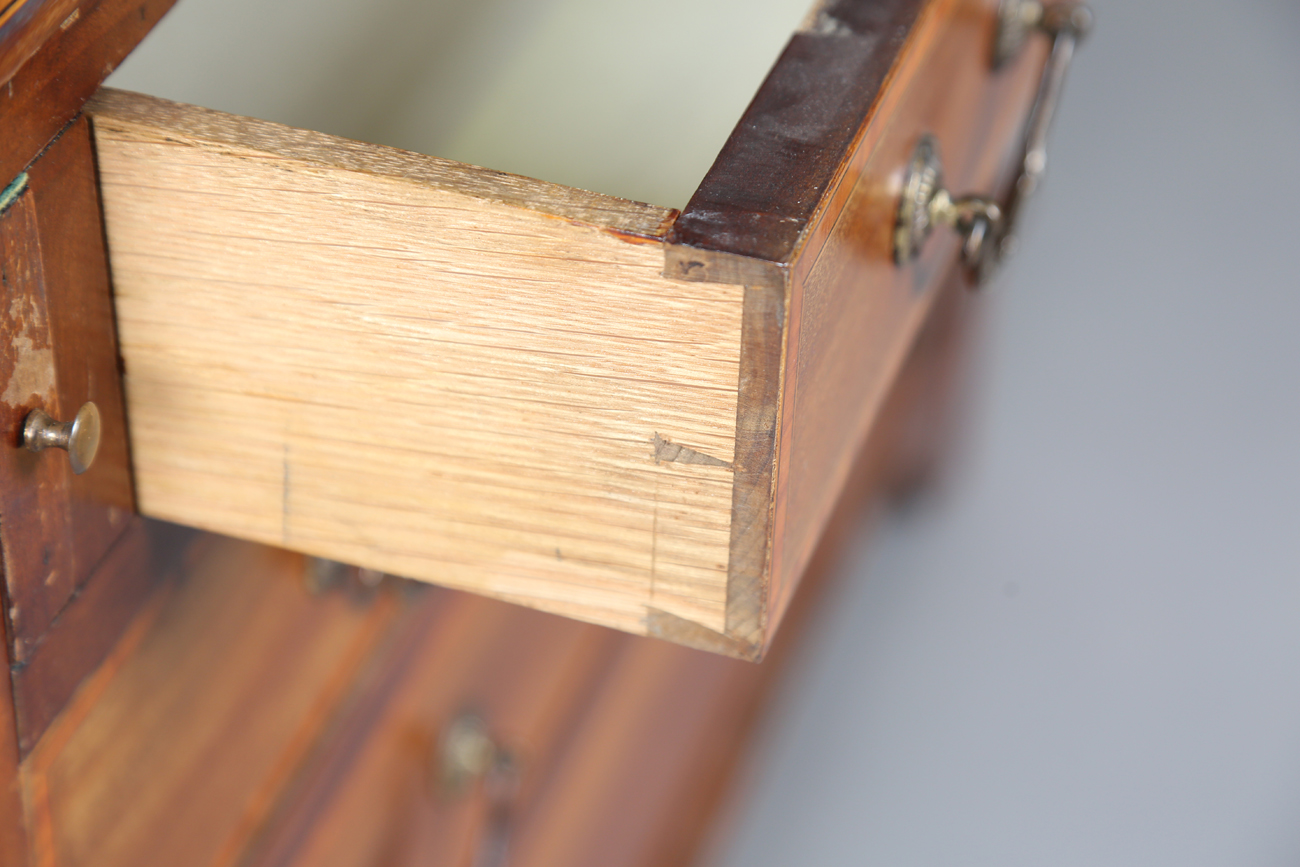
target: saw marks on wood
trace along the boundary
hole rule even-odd
[[[92,106],[118,316],[139,506],[148,515],[476,592],[641,633],[650,607],[718,631],[724,629],[743,290],[740,286],[671,282],[662,277],[662,234],[674,212],[449,162],[124,93],[104,92]]]

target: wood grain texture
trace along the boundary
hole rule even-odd
[[[108,660],[86,683],[22,765],[21,772],[32,824],[36,863],[103,867],[182,864],[231,865],[245,851],[397,612],[395,598],[386,593],[370,606],[358,605],[343,593],[312,597],[304,590],[302,556],[205,535],[188,549],[179,575],[134,622]]]
[[[684,215],[447,162],[130,95],[108,93],[93,106],[117,288],[141,505],[145,513],[747,658],[761,657],[955,251],[952,234],[939,233],[919,263],[898,269],[888,251],[902,168],[922,133],[938,134],[955,190],[993,190],[1014,153],[1042,56],[1032,51],[996,76],[987,66],[996,6],[991,0],[834,0],[819,7],[782,57]]]
[[[661,237],[674,212],[456,164],[133,95],[107,92],[92,107],[117,305],[140,510],[149,515],[476,592],[636,632],[646,632],[648,611],[666,612],[720,633],[725,628],[743,288],[673,282],[663,278]]]
[[[63,17],[35,51],[0,88],[0,163],[0,185],[5,185],[28,165],[79,113],[84,103],[171,6],[176,0],[83,0],[74,10]],[[0,55],[0,64],[11,66],[21,54]],[[41,5],[63,10],[62,0]]]
[[[776,412],[768,400],[741,401],[737,418],[766,435],[773,466],[769,477],[752,476],[750,496],[734,499],[751,507],[733,515],[733,526],[764,526],[767,534],[752,544],[751,573],[744,579],[764,600],[753,609],[735,608],[733,624],[746,623],[757,652],[771,640],[872,425],[957,250],[952,234],[936,233],[920,262],[900,269],[893,262],[890,243],[903,169],[917,140],[928,131],[939,136],[949,182],[957,192],[993,190],[1006,181],[1042,61],[1041,52],[1028,50],[1015,64],[994,75],[988,61],[997,3],[992,0],[887,0],[829,0],[814,10],[786,50],[669,236],[665,272],[687,281],[745,278],[782,294],[781,337],[743,345],[743,367],[775,385]]]
[[[80,17],[80,5],[92,6],[95,0],[10,0],[0,7],[0,85],[6,84],[13,75],[41,46],[55,31],[73,26]]]
[[[108,275],[89,133],[84,120],[73,124],[28,168],[26,188],[0,219],[6,306],[0,313],[0,423],[4,437],[0,457],[0,537],[3,541],[6,608],[14,664],[25,665],[53,621],[127,526],[133,502]],[[98,405],[103,422],[101,446],[93,468],[81,476],[72,474],[65,456],[57,450],[34,454],[21,448],[21,427],[28,412],[38,407],[64,420],[90,399]]]

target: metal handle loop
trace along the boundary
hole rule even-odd
[[[999,32],[996,41],[995,67],[1001,65],[1018,52],[1033,28],[1052,37],[1052,46],[1027,123],[1019,173],[1002,208],[1003,220],[996,243],[991,249],[977,276],[980,281],[987,279],[1002,259],[1013,252],[1016,241],[1014,231],[1023,204],[1038,187],[1047,168],[1047,139],[1074,53],[1079,43],[1091,29],[1094,16],[1086,3],[1066,0],[1047,6],[1036,0],[1003,0],[999,8]]]
[[[978,196],[955,197],[944,187],[937,143],[931,135],[923,136],[915,150],[905,179],[895,224],[894,257],[900,265],[918,256],[922,245],[935,225],[948,225],[963,235],[962,262],[976,286],[986,281],[1015,246],[1014,230],[1021,208],[1040,182],[1047,165],[1047,137],[1076,46],[1092,26],[1092,13],[1085,3],[1066,0],[1047,6],[1036,0],[1003,0],[999,8],[999,25],[994,48],[994,67],[1004,63],[1017,53],[1034,30],[1051,35],[1053,44],[1026,126],[1018,175],[1005,200],[999,203],[990,198]]]

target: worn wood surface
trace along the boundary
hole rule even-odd
[[[303,592],[300,556],[204,536],[52,725],[48,718],[66,703],[88,660],[133,609],[117,591],[150,586],[163,567],[142,564],[135,525],[81,587],[81,595],[54,618],[13,678],[23,724],[0,698],[0,773],[8,781],[19,750],[13,732],[44,735],[22,765],[36,863],[115,865],[358,862],[341,856],[373,855],[377,863],[420,863],[472,855],[490,818],[483,792],[451,806],[422,790],[439,721],[462,706],[477,705],[532,773],[520,788],[511,863],[678,864],[690,857],[712,815],[774,667],[756,667],[457,594],[431,590],[404,612],[390,587],[367,600],[339,593],[312,598]],[[337,200],[318,211],[339,216],[383,210],[371,182],[432,188],[441,202],[458,197],[518,216],[529,237],[587,265],[620,268],[633,292],[617,299],[625,318],[659,302],[676,318],[697,314],[702,301],[726,312],[735,345],[766,347],[754,356],[718,352],[706,362],[730,365],[730,401],[671,394],[671,418],[694,418],[703,406],[732,426],[732,456],[655,427],[642,443],[656,474],[691,487],[690,509],[722,510],[725,527],[707,542],[725,558],[706,617],[688,580],[669,585],[662,607],[641,602],[639,628],[694,629],[697,643],[751,656],[771,635],[767,612],[752,600],[766,578],[749,570],[750,590],[735,582],[737,562],[768,562],[770,520],[739,526],[729,516],[756,515],[724,473],[748,477],[746,491],[773,485],[775,407],[787,314],[783,285],[649,288],[662,262],[666,212],[486,173],[441,172],[438,161],[386,162],[307,134],[290,133],[293,149],[221,138],[221,121],[177,142],[118,130],[133,160],[180,148],[236,186],[262,169],[262,181],[301,172],[366,177],[361,187],[321,182],[314,193]],[[329,354],[349,347],[336,320],[367,313],[339,305],[334,320],[312,320],[320,340],[299,347],[314,376],[328,370]],[[387,442],[392,428],[359,401],[337,406],[324,418],[352,437],[385,427],[372,441]],[[0,861],[21,863],[21,813],[12,787],[0,793]],[[230,243],[283,241],[254,192],[300,190],[269,184],[244,188],[240,205],[253,204],[250,238],[226,235]],[[243,423],[212,436],[240,460],[266,446]],[[571,324],[581,321],[582,281],[557,281],[552,302]],[[688,509],[654,510],[652,541],[662,520],[681,522],[682,545],[700,545]],[[581,477],[604,458],[579,449],[565,452],[566,468]],[[474,215],[466,208],[459,218],[429,219],[431,230],[463,231]],[[216,237],[176,233],[176,250],[204,250]],[[229,306],[257,306],[265,298],[228,292],[219,296]],[[167,276],[166,263],[130,264],[151,278]],[[482,342],[451,343],[469,366]],[[381,296],[386,288],[371,269],[358,285]],[[395,248],[374,244],[365,253],[393,265]],[[744,411],[744,401],[766,401],[771,420]],[[381,487],[386,478],[365,461],[354,469]],[[529,362],[563,371],[568,355]],[[678,332],[664,328],[657,340],[671,352]],[[707,471],[727,480],[715,490],[698,481]],[[481,287],[484,273],[455,272],[456,278]],[[133,565],[142,567],[135,584],[115,583]],[[55,351],[70,334],[50,322]],[[205,273],[205,287],[223,284],[222,271]],[[263,275],[246,283],[263,290],[277,282]],[[38,207],[16,212],[25,220],[42,215]],[[418,263],[397,261],[396,270],[418,271]],[[228,367],[242,356],[209,356]],[[269,315],[252,336],[277,324]],[[226,314],[220,306],[188,315]],[[150,552],[167,546],[148,535]],[[56,382],[66,375],[55,357]]]
[[[178,575],[136,620],[106,662],[96,671],[22,764],[22,777],[29,809],[36,863],[101,867],[180,864],[229,865],[237,862],[395,615],[397,605],[391,593],[382,593],[369,605],[360,604],[341,592],[313,598],[305,588],[302,556],[208,536],[191,545]]]
[[[843,173],[845,156],[850,153],[898,58],[924,0],[835,0],[818,4],[784,50],[672,230],[669,272],[686,279],[718,279],[728,262],[748,275],[748,281],[781,282],[781,267],[790,262],[799,241],[833,182]]]
[[[84,120],[72,125],[26,172],[24,189],[0,218],[6,305],[0,312],[0,425],[4,442],[0,454],[0,537],[3,541],[7,630],[14,665],[26,665],[49,627],[127,526],[133,503],[107,267],[89,134]],[[21,427],[30,410],[41,407],[58,419],[68,419],[89,399],[98,405],[104,425],[100,450],[89,473],[73,475],[65,455],[57,450],[34,454],[21,448]]]
[[[83,681],[104,659],[157,586],[171,570],[178,551],[192,533],[173,525],[147,522],[137,517],[133,520],[50,627],[25,663],[11,670],[11,683],[16,706],[20,753],[25,755],[37,742]]]
[[[0,259],[6,304],[0,313],[0,350],[3,354],[5,390],[0,397],[4,447],[0,454],[0,489],[5,500],[0,508],[0,540],[4,548],[6,635],[15,664],[24,660],[30,643],[40,636],[75,588],[70,521],[65,494],[70,467],[57,453],[34,455],[21,448],[23,422],[30,411],[39,406],[49,407],[50,414],[58,414],[53,350],[33,193],[25,189],[0,217]]]
[[[56,135],[76,117],[84,103],[176,0],[83,0],[64,15],[34,53],[6,80],[0,79],[0,158],[0,185],[7,184],[27,166]],[[12,54],[7,50],[0,57],[0,68],[11,68],[22,52]],[[68,5],[62,0],[41,4],[61,11]]]
[[[743,288],[684,284],[663,278],[660,238],[673,212],[512,176],[133,95],[109,92],[92,106],[117,305],[139,506],[144,514],[502,598],[635,632],[645,632],[648,612],[663,612],[720,632],[725,625]]]

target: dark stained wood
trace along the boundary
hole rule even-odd
[[[64,29],[54,29],[40,47],[0,89],[0,127],[5,133],[0,139],[0,184],[8,184],[79,112],[83,104],[176,0],[89,0],[80,4],[80,14]],[[1,58],[6,65],[19,55],[4,54]]]
[[[977,295],[968,291],[965,273],[955,268],[943,283],[932,308],[911,347],[908,358],[870,435],[872,444],[867,450],[880,465],[878,473],[881,495],[891,503],[902,507],[941,488],[963,428],[972,342],[978,329],[979,311],[983,309]],[[855,486],[852,473],[846,490]],[[841,502],[836,514],[845,508]]]
[[[40,859],[63,865],[280,865],[469,863],[492,825],[490,797],[479,787],[462,800],[444,800],[431,785],[436,739],[454,713],[476,709],[518,758],[523,774],[509,825],[511,864],[674,865],[690,861],[716,816],[766,696],[805,623],[836,542],[889,475],[892,455],[945,366],[945,329],[919,342],[843,495],[842,505],[767,661],[756,665],[590,626],[465,594],[426,588],[403,605],[389,586],[368,597],[351,591],[312,596],[304,588],[304,563],[299,556],[201,534],[186,547],[174,581],[166,581],[97,674],[87,681],[22,766]]]
[[[21,766],[38,863],[103,867],[188,864],[229,865],[237,861],[275,806],[280,795],[398,614],[398,599],[384,590],[365,605],[346,592],[312,595],[305,586],[303,557],[274,549],[202,535],[185,550],[176,580],[167,582],[135,620],[104,664],[86,681]]]
[[[15,666],[26,664],[49,626],[128,525],[133,507],[127,441],[106,260],[88,125],[82,118],[69,127],[27,171],[27,188],[0,220],[7,297],[21,300],[0,311],[0,327],[7,337],[0,362],[0,380],[8,383],[0,397],[0,522],[11,651]],[[34,455],[21,447],[21,429],[27,413],[38,407],[61,419],[69,418],[89,399],[98,404],[103,422],[103,437],[94,466],[80,477],[72,474],[65,455],[55,450]]]
[[[27,540],[4,536],[4,550],[28,564],[5,575],[57,566],[81,578],[53,580],[36,594],[48,626],[22,638],[9,689],[0,698],[0,864],[123,865],[403,864],[470,863],[494,821],[489,795],[479,787],[461,801],[442,800],[429,783],[438,733],[458,710],[476,709],[519,759],[523,774],[510,813],[511,864],[682,864],[694,857],[726,791],[761,706],[813,603],[819,574],[860,501],[921,476],[938,442],[912,436],[938,416],[929,396],[952,370],[951,331],[932,325],[921,337],[860,457],[839,481],[841,507],[813,533],[821,541],[782,632],[762,666],[741,662],[446,591],[308,592],[299,556],[133,519],[116,524],[110,514],[130,508],[125,444],[100,456],[111,472],[72,479],[61,461],[16,452],[9,412],[0,472],[60,472],[66,503],[30,512],[45,521]],[[43,371],[51,386],[38,394],[65,413],[90,395],[104,408],[117,381],[102,245],[92,241],[84,124],[76,123],[31,168],[29,189],[0,222],[4,260],[22,294],[41,302],[0,319],[12,369],[14,336],[27,336],[27,349],[52,349]],[[781,422],[785,382],[791,293],[817,280],[811,270],[792,282],[802,260],[765,262],[721,249],[702,273],[716,278],[726,266],[747,279],[737,454],[732,557],[743,573],[728,604],[727,635],[696,635],[691,641],[748,657],[762,652],[772,635],[773,609],[761,603],[772,584],[775,467],[792,446],[817,448],[807,429]],[[44,60],[46,73],[66,60],[67,78],[50,73],[19,110],[0,92],[5,178],[22,167],[72,118],[92,69],[143,33],[169,4],[102,1],[98,43],[71,41],[96,7],[88,2]],[[882,33],[904,2],[834,2],[806,35]],[[0,534],[27,514],[10,505],[31,483],[0,476]],[[823,303],[811,292],[794,312],[813,324]],[[825,198],[819,191],[800,237],[813,238]],[[833,219],[818,243],[831,248],[840,224]],[[810,362],[797,370],[800,382],[822,375]],[[938,286],[943,266],[934,264],[921,282]],[[17,785],[20,773],[29,807],[30,835]],[[795,186],[821,184],[812,165]],[[795,191],[781,207],[801,208]],[[46,563],[44,541],[59,541]],[[852,71],[852,51],[839,58]]]
[[[837,0],[822,6],[807,24],[807,29],[793,36],[673,228],[669,242],[696,250],[675,250],[669,276],[727,282],[707,273],[716,259],[693,252],[713,252],[786,266],[832,181],[844,171],[844,162],[891,70],[925,0]]]
[[[570,865],[658,867],[694,863],[733,790],[738,766],[747,760],[753,731],[803,637],[815,618],[849,540],[860,534],[865,520],[894,488],[917,473],[932,475],[943,454],[942,439],[930,439],[909,453],[911,430],[928,420],[951,419],[951,407],[935,405],[954,396],[947,386],[959,379],[968,314],[961,279],[955,270],[946,279],[936,311],[894,385],[866,445],[858,455],[779,632],[761,663],[753,664],[679,646],[642,639],[628,639],[605,681],[606,685],[578,727],[557,770],[537,799],[538,808],[523,817],[513,842],[511,865]],[[898,465],[898,456],[907,454],[907,467]]]
[[[135,517],[73,600],[65,607],[24,665],[15,667],[11,673],[21,754],[27,754],[71,697],[84,678],[100,664],[159,583],[171,572],[182,549],[195,533],[187,529]]]
[[[55,30],[61,27],[71,27],[81,15],[81,6],[90,7],[97,0],[8,0],[0,5],[0,85],[4,85],[12,76],[40,47]]]
[[[572,867],[688,863],[692,845],[680,836],[703,807],[699,785],[713,776],[712,769],[730,753],[722,733],[738,742],[748,708],[765,676],[765,669],[751,664],[650,639],[633,639],[624,644],[603,690],[577,727],[553,774],[535,800],[536,808],[521,818],[512,838],[511,865],[564,865]]]

